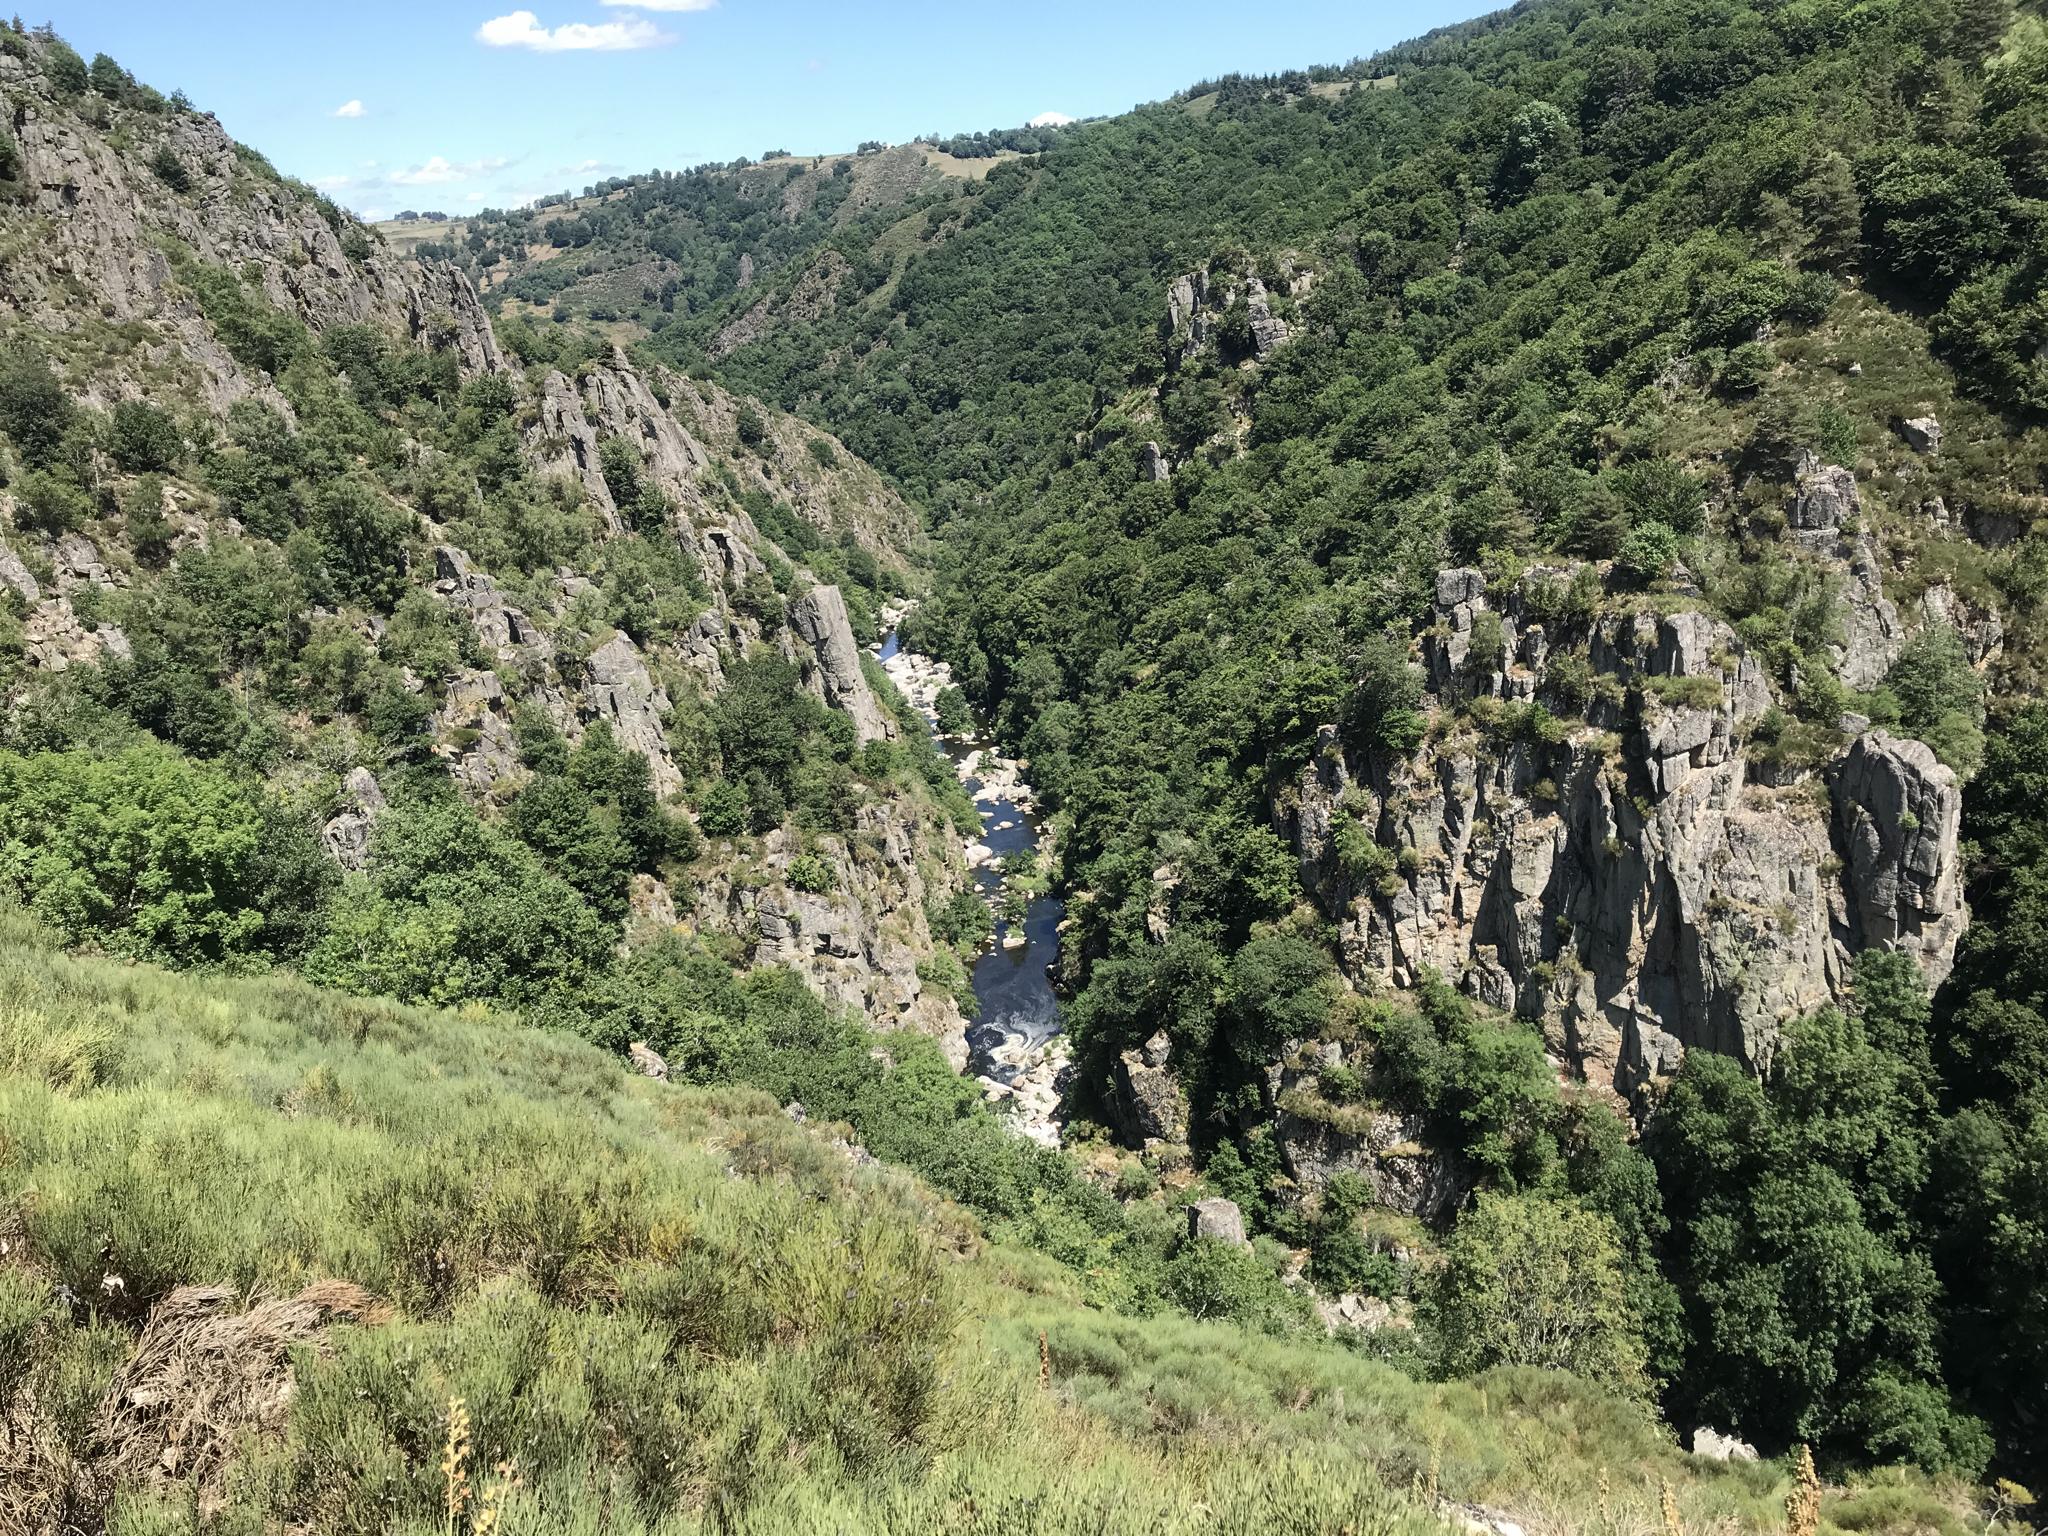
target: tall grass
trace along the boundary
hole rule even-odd
[[[822,1533],[1419,1533],[1439,1529],[1433,1495],[1509,1508],[1533,1531],[1579,1529],[1609,1468],[1620,1514],[1650,1531],[1668,1479],[1688,1529],[1780,1530],[1789,1480],[1781,1467],[1701,1468],[1631,1405],[1560,1376],[1515,1372],[1450,1386],[1425,1385],[1334,1345],[1273,1342],[1221,1325],[1114,1317],[1083,1308],[1075,1275],[1039,1255],[988,1246],[970,1216],[903,1173],[857,1163],[752,1091],[687,1091],[631,1077],[597,1049],[481,1014],[435,1014],[323,992],[284,977],[219,981],[58,954],[18,915],[0,916],[0,1531],[210,1531]],[[333,1325],[295,1352],[283,1418],[243,1437],[223,1473],[166,1467],[125,1482],[108,1394],[153,1308],[187,1284],[228,1285],[244,1306],[325,1280],[353,1281],[384,1303],[376,1317]],[[1922,1484],[1864,1501],[1865,1529],[1939,1529],[1947,1514]],[[463,1498],[450,1512],[450,1399],[464,1403]]]

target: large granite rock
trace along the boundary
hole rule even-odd
[[[367,769],[359,766],[350,770],[344,778],[342,799],[337,811],[321,828],[323,850],[344,870],[359,872],[366,868],[375,821],[388,804],[376,777]]]
[[[829,706],[847,714],[852,719],[858,740],[863,743],[893,737],[896,727],[876,699],[862,670],[861,654],[853,636],[843,596],[836,586],[819,584],[790,607],[790,626],[809,648],[804,669],[807,686]]]
[[[1908,951],[1914,955],[1932,986],[1940,984],[1951,968],[1955,947],[1968,920],[1961,889],[1958,843],[1962,797],[1956,777],[1923,742],[1894,737],[1881,730],[1858,737],[1843,759],[1833,783],[1837,836],[1845,861],[1848,941],[1855,947]]]
[[[1568,568],[1536,568],[1496,595],[1478,570],[1445,570],[1417,644],[1430,688],[1445,703],[1535,701],[1583,719],[1552,739],[1448,729],[1407,758],[1346,753],[1333,732],[1273,810],[1302,857],[1304,878],[1337,926],[1344,971],[1362,986],[1409,986],[1433,968],[1487,1004],[1542,1021],[1553,1051],[1595,1080],[1629,1095],[1700,1047],[1763,1065],[1784,1021],[1844,996],[1854,954],[1874,944],[1911,950],[1932,982],[1946,975],[1962,925],[1954,782],[1923,747],[1879,736],[1848,740],[1818,775],[1770,758],[1753,738],[1772,701],[1763,672],[1728,625],[1706,612],[1562,614],[1557,594],[1583,575]],[[1335,853],[1346,819],[1399,859],[1395,874],[1354,880]],[[1503,637],[1499,656],[1474,657],[1472,636],[1489,612]]]
[[[1169,1066],[1171,1048],[1163,1030],[1149,1038],[1140,1049],[1120,1053],[1112,1069],[1113,1083],[1112,1110],[1126,1144],[1139,1149],[1149,1144],[1184,1142],[1187,1134],[1187,1111],[1183,1094]]]
[[[665,688],[651,675],[641,650],[621,631],[585,659],[586,682],[582,692],[584,718],[608,721],[620,746],[646,756],[656,796],[666,797],[681,788],[683,778],[669,750],[666,735],[666,719],[673,705]]]
[[[1218,1196],[1194,1201],[1188,1208],[1190,1238],[1212,1240],[1246,1248],[1250,1246],[1240,1208],[1232,1201]]]

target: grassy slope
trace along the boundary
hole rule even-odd
[[[1504,1372],[1454,1386],[1426,1386],[1335,1346],[1281,1345],[1221,1326],[1091,1314],[1050,1260],[985,1246],[970,1219],[898,1171],[858,1165],[820,1129],[795,1126],[755,1093],[686,1091],[629,1077],[598,1051],[482,1014],[433,1014],[322,992],[285,977],[225,982],[58,954],[18,916],[0,920],[0,1510],[0,1528],[156,1531],[191,1529],[191,1489],[111,1487],[100,1402],[151,1307],[181,1284],[218,1283],[253,1301],[335,1277],[360,1283],[391,1309],[374,1325],[336,1327],[298,1354],[298,1386],[286,1409],[198,1491],[224,1529],[419,1530],[442,1526],[444,1405],[460,1395],[473,1415],[474,1474],[516,1455],[524,1484],[505,1507],[507,1529],[818,1531],[1429,1531],[1427,1492],[1509,1508],[1535,1530],[1588,1528],[1607,1477],[1612,1530],[1650,1529],[1667,1478],[1693,1528],[1775,1530],[1785,1482],[1781,1468],[1697,1465],[1630,1406],[1560,1376]],[[1830,1514],[1846,1529],[1958,1529],[1926,1489],[1899,1480],[1833,1498]],[[1043,1336],[1052,1390],[1037,1383]]]

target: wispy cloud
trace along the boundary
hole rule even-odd
[[[1027,126],[1036,127],[1064,126],[1077,121],[1073,116],[1054,111],[1046,111],[1028,119]]]
[[[417,167],[392,171],[385,180],[392,186],[417,186],[440,185],[465,181],[503,169],[511,162],[506,157],[491,157],[472,162],[454,163],[441,156],[433,156]]]
[[[537,15],[529,10],[518,10],[482,23],[474,36],[485,45],[498,48],[521,48],[543,53],[582,51],[626,51],[658,47],[675,40],[653,23],[633,15],[605,23],[566,23],[552,28],[542,25]]]
[[[366,116],[367,112],[363,102],[358,99],[351,99],[335,109],[331,115],[338,119],[360,119]]]
[[[458,163],[438,155],[412,166],[382,170],[374,162],[366,162],[362,174],[331,175],[314,179],[313,185],[321,191],[345,195],[355,202],[386,199],[398,189],[456,186],[487,178],[515,163],[507,157],[496,156]]]

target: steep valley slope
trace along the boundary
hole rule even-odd
[[[367,228],[192,110],[42,32],[0,31],[0,895],[0,1318],[1,1530],[486,1527],[438,1461],[473,1410],[476,1460],[518,1454],[492,1496],[537,1530],[589,1508],[596,1529],[1095,1530],[1392,1530],[1781,1529],[2010,1530],[2048,1467],[2048,725],[2039,619],[2048,596],[2048,22],[2011,0],[1538,0],[1339,68],[1209,82],[1115,119],[628,180],[418,241]],[[1059,1147],[1021,1138],[959,1070],[988,914],[963,855],[976,807],[868,648],[898,618],[943,722],[990,732],[1030,782],[1056,860],[1005,877],[1062,901]],[[262,1390],[206,1431],[152,1413],[211,1341]]]

